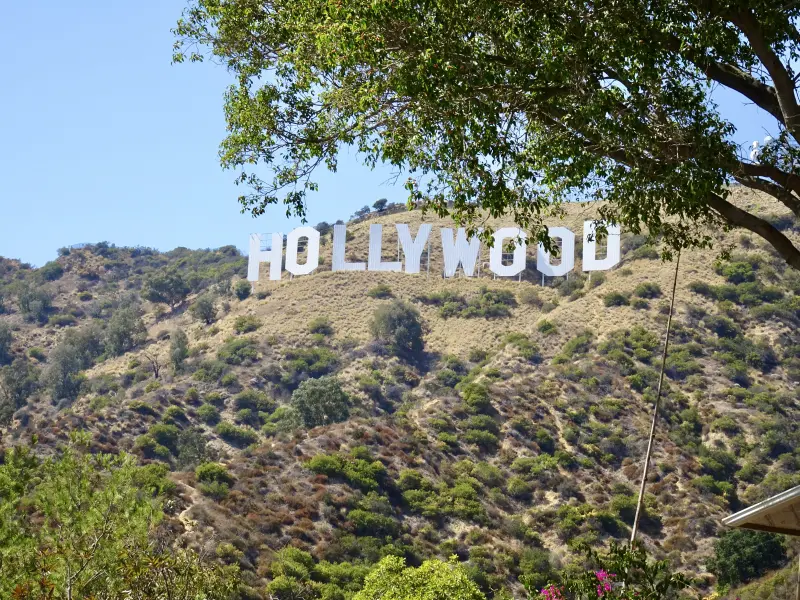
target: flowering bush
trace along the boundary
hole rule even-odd
[[[689,586],[689,581],[683,574],[672,573],[666,561],[649,561],[646,552],[639,543],[633,546],[621,545],[612,542],[609,552],[602,555],[584,546],[584,550],[590,561],[597,565],[595,569],[574,575],[567,575],[561,585],[551,584],[540,591],[540,600],[641,600],[670,600],[678,597],[678,593]]]

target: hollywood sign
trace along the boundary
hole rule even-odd
[[[371,224],[369,232],[369,249],[367,262],[347,262],[346,257],[346,225],[341,224],[333,226],[332,271],[371,271],[420,273],[422,255],[426,248],[429,261],[431,250],[431,224],[422,224],[414,237],[407,224],[395,224],[398,241],[404,260],[383,261],[383,224]],[[503,227],[494,232],[488,268],[497,276],[512,277],[520,274],[527,266],[526,233],[517,227]],[[444,261],[444,277],[453,277],[460,266],[467,277],[474,276],[480,250],[480,239],[475,236],[468,239],[464,228],[457,229],[441,228],[441,248]],[[285,269],[294,276],[307,275],[318,269],[320,252],[320,233],[312,227],[304,226],[295,229],[286,236]],[[269,263],[269,279],[275,281],[281,280],[284,257],[284,239],[282,233],[272,233],[270,242],[263,234],[251,234],[249,248],[248,280],[258,282],[260,263]],[[605,258],[597,258],[596,221],[585,221],[583,235],[582,271],[600,271],[610,269],[620,262],[620,226],[607,225],[607,248]],[[555,265],[542,245],[538,243],[536,269],[544,276],[564,276],[574,269],[575,233],[564,227],[552,227],[548,229],[551,238],[560,239],[561,261]],[[300,265],[299,258],[303,246],[306,252],[305,262]],[[510,241],[514,244],[513,252],[507,254],[504,250]]]

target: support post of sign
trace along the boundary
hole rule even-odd
[[[426,277],[429,278],[430,273],[431,257],[431,245],[430,236],[428,240],[427,259],[427,273]]]

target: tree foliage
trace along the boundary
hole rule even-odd
[[[306,427],[315,427],[343,421],[349,417],[350,397],[343,391],[338,378],[331,376],[326,376],[316,379],[308,379],[302,382],[292,394],[291,405],[298,414]]]
[[[778,536],[771,533],[736,529],[724,532],[714,544],[714,555],[708,564],[708,568],[717,578],[718,583],[722,585],[735,585],[746,582],[761,576],[768,571],[783,566],[786,560],[786,550],[783,540]]]
[[[216,318],[216,310],[213,297],[209,294],[204,294],[196,299],[189,309],[192,315],[197,319],[202,321],[208,325],[214,322]]]
[[[395,300],[389,304],[383,305],[376,309],[370,326],[373,335],[376,339],[388,342],[395,354],[408,358],[416,358],[422,352],[424,345],[423,335],[419,312],[412,306],[400,300]]]
[[[355,595],[354,600],[486,600],[478,587],[469,577],[465,568],[453,559],[447,562],[435,559],[426,561],[418,568],[406,566],[405,559],[394,556],[387,556],[367,575],[363,589]]]
[[[355,145],[369,166],[383,162],[410,173],[406,184],[411,200],[443,216],[449,214],[475,231],[484,224],[480,210],[509,214],[538,241],[553,249],[542,219],[550,207],[576,196],[609,202],[600,208],[600,217],[623,224],[629,231],[662,234],[667,248],[710,245],[716,227],[743,227],[766,239],[788,263],[800,269],[800,251],[760,208],[736,206],[728,200],[731,181],[771,195],[796,216],[800,216],[800,114],[793,66],[800,54],[800,41],[795,27],[800,5],[770,1],[698,3],[692,0],[597,2],[549,0],[532,7],[522,0],[447,3],[436,0],[270,0],[255,3],[250,0],[192,0],[176,28],[175,61],[200,60],[209,54],[225,63],[237,79],[224,100],[229,133],[220,150],[223,167],[244,171],[236,180],[252,190],[240,198],[243,207],[259,215],[271,204],[283,202],[290,214],[305,215],[307,192],[317,190],[313,172],[321,165],[335,171],[340,148]],[[739,114],[724,115],[710,97],[714,87],[723,87],[773,119],[772,140],[753,160],[731,140]],[[274,177],[261,180],[259,163],[268,165]]]
[[[191,552],[173,553],[152,543],[148,537],[162,517],[160,495],[172,486],[164,477],[166,471],[157,467],[137,467],[131,455],[91,454],[85,451],[87,439],[83,434],[73,434],[71,443],[56,456],[40,461],[29,447],[17,447],[8,451],[0,468],[0,550],[0,597],[26,600],[88,598],[107,600],[123,597],[141,600],[229,600],[234,588],[233,572],[205,565]]]
[[[551,584],[539,591],[541,600],[585,600],[601,598],[608,600],[673,600],[678,598],[681,591],[687,588],[691,582],[682,574],[673,572],[666,561],[653,561],[649,559],[646,552],[641,544],[629,545],[621,545],[612,541],[608,551],[600,553],[583,545],[582,549],[593,566],[590,570],[573,573],[566,572],[561,585]],[[534,593],[538,590],[529,590]]]
[[[105,347],[107,352],[111,355],[118,356],[133,349],[146,340],[147,330],[141,318],[141,311],[137,306],[133,305],[120,308],[113,314],[107,325]]]
[[[13,359],[12,348],[13,338],[13,334],[10,327],[4,323],[0,323],[0,366],[1,366],[11,363]]]
[[[186,359],[189,355],[189,342],[187,334],[181,329],[177,329],[170,334],[170,359],[174,369],[178,371],[181,369]]]
[[[143,293],[143,297],[151,302],[168,304],[173,309],[185,300],[189,293],[190,287],[179,272],[175,271],[157,273],[146,281]]]

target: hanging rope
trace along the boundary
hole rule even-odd
[[[674,312],[674,308],[680,258],[680,251],[678,251],[675,270],[670,308],[667,325],[664,349],[662,357],[660,374],[647,449],[645,457],[643,471],[635,516],[632,529],[631,544],[635,541],[637,534],[644,498],[645,490],[655,433],[659,412],[662,389],[665,371],[665,366],[668,350],[670,338],[672,317]]]

